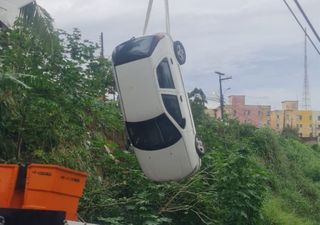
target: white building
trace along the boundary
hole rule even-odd
[[[35,2],[35,0],[0,0],[0,27],[11,27],[14,23],[14,22],[19,15],[20,9],[21,8],[31,3]]]

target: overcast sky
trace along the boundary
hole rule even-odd
[[[219,91],[218,80],[213,71],[221,71],[234,78],[223,83],[224,89],[231,88],[224,95],[247,95],[247,104],[270,104],[275,109],[279,109],[282,100],[302,100],[304,70],[303,65],[304,35],[288,10],[282,0],[170,0],[171,26],[173,39],[182,41],[187,51],[187,62],[182,68],[187,90],[191,90],[195,87],[202,88],[208,97],[212,97]],[[85,39],[97,42],[101,31],[105,33],[105,48],[106,55],[110,55],[114,47],[132,37],[141,35],[147,6],[148,0],[37,0],[39,4],[48,10],[55,20],[56,27],[70,31],[75,27],[80,28]],[[310,45],[308,49],[310,89],[312,106],[314,110],[320,110],[320,57]],[[163,32],[165,28],[164,6],[162,0],[155,0],[148,33]],[[299,0],[316,29],[320,34],[320,0]],[[292,0],[287,0],[301,19],[305,23]],[[315,42],[320,49],[320,43],[311,35]]]

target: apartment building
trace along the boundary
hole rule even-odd
[[[234,95],[229,97],[229,104],[225,106],[225,112],[229,118],[236,119],[242,124],[247,123],[251,124],[257,127],[269,127],[280,133],[282,132],[284,128],[289,128],[296,129],[300,137],[309,139],[312,138],[320,137],[320,111],[299,110],[298,101],[283,101],[281,110],[271,110],[271,106],[265,105],[246,105],[245,100],[245,96],[241,95]],[[221,118],[221,110],[219,106],[218,108],[211,110],[207,110],[207,114],[213,117]]]
[[[320,137],[320,111],[314,111],[312,112],[313,124],[313,130],[314,136]]]
[[[299,135],[300,137],[309,138],[309,137],[311,138],[316,136],[314,133],[313,126],[314,128],[313,121],[313,115],[312,117],[313,112],[311,111],[298,111],[298,115],[299,119],[297,125],[298,128],[299,126]]]
[[[231,95],[233,96],[229,96],[228,100],[229,104],[225,106],[224,110],[226,115],[230,118],[239,120],[239,122],[244,124],[245,123],[251,124],[257,127],[261,127],[270,126],[270,124],[271,106],[267,105],[246,105],[245,98],[245,96],[239,95]],[[217,118],[221,118],[221,111],[220,107],[218,107],[215,114]]]
[[[281,131],[286,127],[294,128],[295,129],[299,127],[297,127],[298,113],[298,101],[283,101],[282,104],[282,110],[277,110],[271,111],[271,120],[270,127],[275,130],[279,132],[283,132]]]

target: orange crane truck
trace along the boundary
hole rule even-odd
[[[85,173],[77,171],[54,165],[31,164],[25,167],[13,164],[0,164],[0,225],[89,225],[94,225],[92,224],[78,222],[77,210],[79,201],[83,193],[84,188],[87,175]]]

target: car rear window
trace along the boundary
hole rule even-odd
[[[112,56],[113,62],[115,66],[127,63],[133,61],[151,56],[155,48],[158,43],[164,36],[162,35],[152,35],[148,36],[144,36],[139,38],[133,38],[130,40],[121,44],[115,48],[115,49]]]
[[[144,150],[159,150],[170,146],[176,143],[180,140],[182,136],[178,130],[165,114],[163,114],[157,117],[146,121],[138,122],[126,122],[128,133],[133,146],[139,149]]]
[[[179,125],[181,128],[185,128],[186,121],[185,120],[182,116],[181,112],[180,107],[177,96],[175,95],[162,94],[162,99],[165,107],[168,112]]]
[[[160,89],[161,88],[173,89],[175,88],[173,80],[172,75],[170,68],[168,59],[166,58],[160,62],[160,63],[157,68],[157,77]]]

